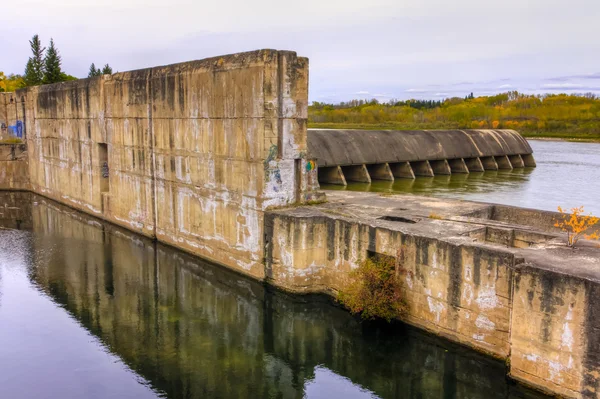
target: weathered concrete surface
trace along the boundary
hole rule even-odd
[[[536,219],[531,216],[534,211],[511,207],[409,196],[383,196],[373,193],[332,192],[327,192],[329,202],[321,205],[268,212],[266,232],[271,241],[266,266],[268,280],[273,284],[295,292],[324,292],[334,296],[350,282],[349,274],[365,257],[378,253],[398,257],[403,268],[401,276],[408,308],[405,321],[476,349],[510,361],[510,373],[514,378],[551,393],[574,397],[596,397],[600,384],[598,377],[600,370],[597,306],[594,299],[600,292],[600,248],[585,242],[575,251],[564,246],[564,238],[551,225],[541,226],[555,217],[556,213],[535,211],[545,216]],[[513,220],[532,220],[539,225],[535,227],[518,224]]]
[[[23,144],[4,144],[0,143],[0,190],[30,190],[30,184],[28,162],[27,146]]]
[[[335,293],[349,283],[349,273],[368,254],[383,253],[399,257],[405,268],[404,280],[409,308],[406,321],[510,362],[513,377],[543,389],[573,397],[594,397],[598,389],[597,309],[593,301],[600,278],[600,249],[584,246],[576,252],[565,249],[551,225],[552,213],[491,205],[413,197],[382,197],[376,194],[330,194],[330,204],[275,211],[280,206],[294,206],[323,198],[318,191],[317,164],[307,150],[306,131],[308,61],[291,52],[264,50],[33,88],[3,95],[5,120],[20,125],[27,144],[29,189],[67,205],[291,291]],[[448,132],[407,132],[400,141],[387,132],[374,132],[361,138],[366,146],[344,148],[346,154],[375,154],[375,160],[358,159],[333,165],[325,176],[342,184],[347,179],[370,181],[372,175],[382,178],[435,175],[429,161],[460,159],[448,166],[457,170],[507,168],[535,165],[526,142],[514,131],[456,131]],[[0,179],[0,186],[17,190],[25,178],[15,170],[28,170],[11,153],[2,170],[14,170]],[[529,314],[536,316],[526,323],[522,320]],[[379,156],[393,154],[392,161]],[[464,158],[482,161],[465,163]]]
[[[308,99],[308,60],[286,51],[262,50],[57,84],[36,87],[11,93],[17,120],[26,122],[30,177],[33,191],[148,236],[184,249],[258,278],[263,278],[263,212],[269,208],[314,200],[318,194],[313,190],[318,186],[316,164],[306,157],[306,126]]]
[[[525,139],[513,130],[472,130],[398,131],[384,130],[378,131],[358,130],[308,129],[308,146],[310,157],[316,159],[320,168],[328,171],[322,175],[322,183],[332,182],[330,169],[340,166],[346,181],[394,180],[396,178],[413,178],[417,176],[429,176],[458,174],[465,174],[487,170],[522,168],[535,166],[531,148]],[[343,184],[344,179],[335,179],[334,184]],[[364,171],[358,179],[356,171]],[[351,175],[345,177],[347,171]]]
[[[526,140],[514,130],[445,130],[397,131],[383,130],[379,131],[361,130],[308,129],[308,150],[311,157],[317,159],[319,166],[351,165],[399,162],[410,161],[434,160],[532,154],[532,150]]]

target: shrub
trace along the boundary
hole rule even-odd
[[[579,239],[583,237],[584,239],[596,240],[600,239],[599,230],[591,230],[600,220],[599,218],[592,215],[593,214],[584,215],[584,207],[582,206],[577,208],[572,208],[570,214],[568,213],[560,207],[558,207],[562,220],[556,221],[554,226],[559,228],[563,231],[567,233],[567,246],[574,248]]]
[[[352,314],[361,314],[363,319],[384,319],[388,321],[399,316],[405,312],[406,307],[401,294],[402,288],[397,276],[399,269],[399,263],[398,258],[382,255],[376,255],[361,262],[360,266],[351,273],[352,282],[346,289],[341,291],[338,296],[338,301],[348,308]]]

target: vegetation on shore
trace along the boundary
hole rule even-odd
[[[454,98],[441,101],[418,100],[394,101],[387,103],[380,103],[376,100],[354,100],[346,103],[330,104],[315,102],[309,107],[309,127],[313,128],[414,130],[423,129],[515,129],[526,137],[564,139],[588,141],[600,141],[600,98],[592,94],[580,95],[559,94],[529,95],[514,91],[493,96]]]

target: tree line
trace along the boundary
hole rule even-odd
[[[491,96],[476,97],[471,94],[464,98],[455,97],[440,101],[434,100],[411,100],[382,103],[376,100],[353,100],[345,103],[333,104],[314,102],[309,108],[309,127],[335,128],[398,129],[402,130],[411,129],[515,129],[527,136],[536,136],[593,139],[600,140],[600,98],[591,93],[579,95],[571,94],[558,94],[530,95],[514,91]]]
[[[11,74],[7,76],[0,70],[0,92],[12,92],[17,89],[26,87],[75,80],[79,79],[62,71],[62,58],[52,37],[47,48],[42,45],[39,35],[35,34],[29,42],[32,55],[28,59],[25,68],[24,74]],[[96,68],[94,63],[92,63],[89,72],[88,77],[93,77],[113,73],[112,69],[107,63],[102,69]]]

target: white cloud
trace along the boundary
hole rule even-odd
[[[425,93],[429,91],[425,89],[416,88],[413,88],[405,90],[405,92],[410,93]]]
[[[498,89],[505,89],[512,88],[514,87],[510,84],[504,84],[499,86],[498,85]]]

